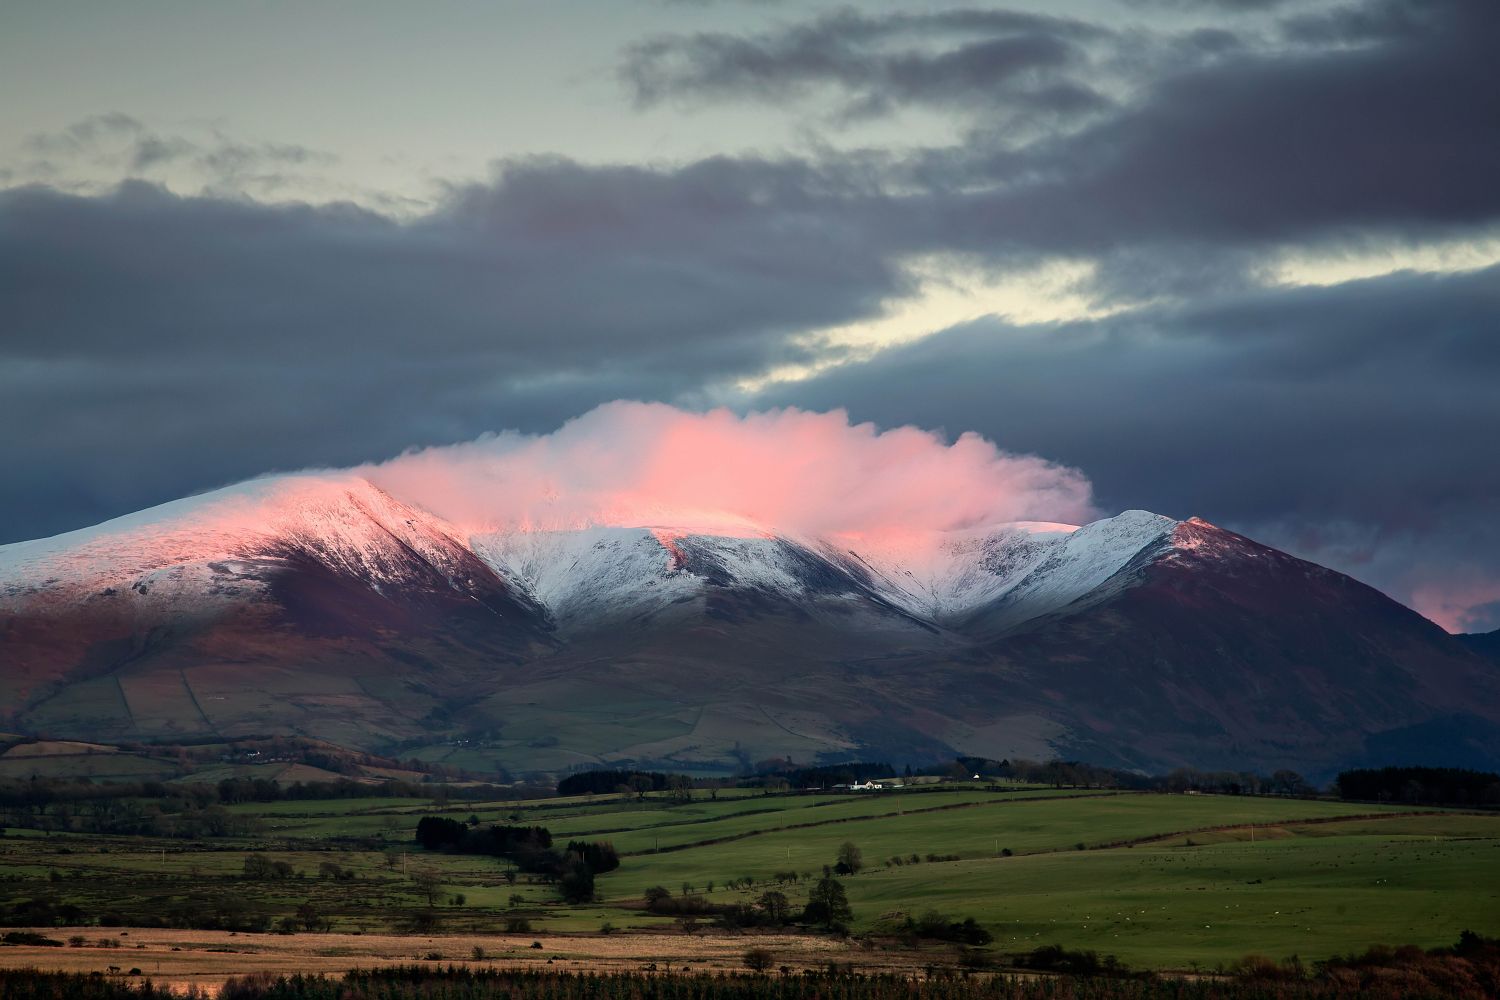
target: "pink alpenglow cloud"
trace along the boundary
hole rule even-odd
[[[491,434],[469,443],[423,449],[355,471],[389,493],[471,531],[564,529],[594,526],[664,527],[727,534],[783,533],[870,540],[972,529],[1019,521],[1085,522],[1097,516],[1088,479],[1079,471],[1032,456],[1007,453],[977,434],[967,433],[950,442],[940,434],[908,426],[881,431],[870,423],[854,424],[842,410],[823,413],[787,409],[741,415],[722,409],[697,414],[661,404],[620,401],[603,405],[546,435]]]

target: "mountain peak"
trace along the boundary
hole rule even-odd
[[[19,600],[32,593],[77,600],[131,593],[144,597],[164,590],[192,602],[242,596],[260,576],[260,569],[298,555],[374,585],[400,578],[399,564],[410,555],[436,565],[453,565],[467,550],[456,529],[429,514],[398,501],[363,478],[349,474],[302,474],[261,478],[165,504],[87,528],[39,540],[0,546],[0,599]]]

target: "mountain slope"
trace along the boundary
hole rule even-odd
[[[143,738],[294,733],[380,751],[406,747],[479,766],[550,770],[631,759],[677,766],[739,766],[764,757],[874,754],[918,761],[955,752],[1043,757],[1058,753],[1133,766],[1292,766],[1314,774],[1394,747],[1429,759],[1500,757],[1500,690],[1494,665],[1416,614],[1355,581],[1207,524],[1134,511],[1080,527],[1032,522],[937,535],[801,538],[742,523],[607,526],[551,531],[464,529],[397,500],[356,476],[317,474],[255,481],[56,538],[0,547],[0,686],[8,726],[62,736]]]
[[[1468,633],[1457,636],[1468,648],[1489,659],[1500,667],[1500,629],[1486,633]]]
[[[1140,766],[1163,761],[1232,768],[1247,760],[1317,771],[1313,762],[1344,762],[1363,758],[1368,743],[1438,717],[1464,716],[1476,719],[1500,758],[1500,686],[1495,675],[1443,630],[1373,589],[1344,576],[1195,519],[1175,525],[1167,545],[1139,557],[1116,578],[1063,612],[1033,620],[985,646],[998,662],[1020,670],[1039,693],[1038,710],[1069,724],[1068,750],[1081,758]],[[1437,743],[1422,748],[1422,759],[1439,763],[1450,751]]]
[[[13,714],[35,727],[133,737],[297,731],[373,740],[410,729],[410,711],[429,710],[467,679],[463,667],[480,657],[496,664],[522,662],[554,643],[540,608],[498,576],[441,522],[351,477],[300,476],[263,480],[172,504],[58,538],[0,547],[0,691]]]

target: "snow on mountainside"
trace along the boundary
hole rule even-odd
[[[1134,510],[1086,525],[1054,542],[1036,561],[1013,575],[1014,582],[983,608],[973,607],[965,610],[984,614],[989,629],[1004,628],[1059,611],[1101,589],[1140,555],[1169,552],[1178,521],[1145,511]]]
[[[723,534],[724,527],[598,527],[575,530],[493,532],[475,535],[471,542],[476,553],[500,575],[528,593],[565,630],[593,627],[649,616],[691,602],[713,589],[753,591],[789,598],[869,594],[866,571],[842,558],[828,559],[813,546],[749,529],[732,529],[737,533]]]
[[[493,532],[477,535],[470,541],[476,554],[504,578],[523,589],[560,624],[612,622],[660,610],[696,594],[698,581],[690,575],[674,572],[671,554],[648,528],[599,527],[572,531]]]
[[[954,623],[980,609],[1002,601],[1016,621],[1057,610],[1097,588],[1144,550],[1164,542],[1178,522],[1146,512],[1133,511],[1082,527],[1044,522],[1024,522],[964,533],[915,533],[896,539],[792,539],[772,535],[710,534],[706,530],[652,527],[487,533],[472,539],[474,551],[503,577],[522,587],[565,628],[642,617],[690,600],[710,587],[760,590],[792,597],[870,595],[911,615],[941,624]]]
[[[1011,609],[1010,617],[1019,620],[1060,609],[1100,586],[1142,552],[1165,541],[1179,522],[1144,511],[1129,511],[1082,527],[1045,522],[1022,522],[966,535],[926,538],[894,547],[875,544],[852,553],[874,571],[885,596],[912,611],[946,624],[958,621],[980,609],[999,604]]]
[[[1178,521],[1135,510],[1081,527],[1045,522],[1023,522],[964,532],[914,532],[898,538],[797,539],[732,519],[692,519],[685,525],[601,526],[567,530],[466,531],[388,495],[360,477],[344,474],[303,474],[255,480],[54,537],[0,547],[0,604],[62,605],[122,594],[181,612],[261,596],[269,576],[290,558],[307,559],[382,594],[438,579],[461,595],[474,589],[476,563],[488,568],[519,597],[535,603],[565,632],[653,616],[717,589],[756,591],[788,599],[868,597],[923,620],[952,626],[977,613],[1011,624],[1060,609],[1096,589],[1143,551],[1167,540]]]
[[[56,605],[130,593],[158,605],[201,606],[255,597],[264,589],[265,574],[292,558],[310,558],[330,570],[365,582],[373,591],[400,586],[410,578],[413,563],[442,577],[457,591],[473,586],[474,561],[464,542],[440,519],[399,502],[359,477],[308,474],[260,479],[163,505],[84,529],[45,539],[0,546],[0,605],[41,597]]]

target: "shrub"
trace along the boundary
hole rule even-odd
[[[0,938],[0,944],[9,945],[60,947],[64,946],[64,942],[60,940],[49,938],[39,933],[32,931],[10,931]]]
[[[1024,968],[1083,976],[1115,976],[1128,975],[1130,970],[1113,955],[1100,956],[1097,952],[1090,950],[1069,950],[1057,945],[1045,945],[1019,957],[1017,964]]]

